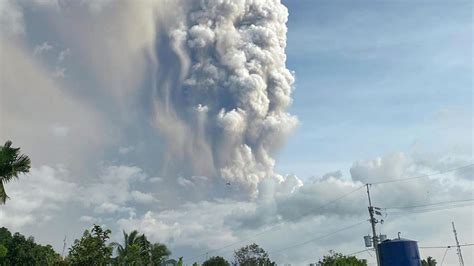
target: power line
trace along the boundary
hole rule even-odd
[[[438,202],[429,204],[421,205],[410,206],[396,207],[384,207],[383,209],[387,210],[392,209],[401,209],[418,208],[432,206],[445,204],[450,203],[456,203],[465,202],[474,201],[474,199],[465,199],[463,200],[458,200],[450,201]]]
[[[330,236],[338,233],[358,226],[366,222],[365,220],[337,230],[327,234],[313,238],[309,240],[292,245],[278,250],[271,251],[270,253],[278,253],[282,251],[290,249],[304,245],[308,244],[317,240],[319,240]]]
[[[446,246],[426,246],[422,247],[424,246],[419,247],[419,249],[439,249],[450,248],[457,247],[457,245],[450,245]],[[468,244],[462,244],[458,245],[461,247],[468,246],[474,246],[474,243],[470,243]]]
[[[470,164],[459,167],[453,168],[435,173],[422,175],[418,176],[403,178],[388,180],[386,181],[372,182],[368,184],[376,185],[390,183],[397,182],[401,182],[406,181],[434,176],[443,174],[460,170],[474,166],[474,162],[473,164]]]
[[[201,257],[210,253],[213,253],[230,247],[243,242],[246,241],[257,238],[260,236],[270,232],[279,230],[282,228],[278,228],[276,227],[282,224],[276,224],[265,230],[250,237],[246,238],[240,240],[224,246],[219,248],[206,251],[206,252],[191,258],[185,261],[191,261]],[[316,211],[321,210],[326,207],[342,199],[343,199],[365,187],[365,185],[358,187],[357,188],[334,199],[329,201],[322,205],[321,205],[315,209],[310,210],[309,212],[305,212],[304,214],[300,215],[300,217],[303,217],[312,213]]]
[[[372,248],[368,249],[366,249],[354,252],[347,254],[345,255],[347,256],[351,256],[362,253],[368,251],[366,252],[371,251],[374,249]]]
[[[450,248],[446,248],[446,249],[443,256],[441,263],[441,266],[443,265],[445,258],[449,249]]]
[[[435,173],[411,177],[395,179],[385,181],[375,182],[368,183],[363,185],[324,204],[319,206],[319,207],[299,216],[303,217],[328,206],[354,193],[367,185],[375,185],[391,183],[396,182],[400,182],[412,180],[429,177],[464,169],[474,166],[474,163],[459,167],[453,168]],[[192,258],[186,261],[190,261],[208,254],[216,252],[230,247],[242,242],[253,239],[257,238],[262,235],[266,234],[273,231],[279,230],[282,228],[276,228],[282,224],[276,224],[265,230],[250,237],[245,238],[222,247],[215,249],[209,250],[206,252]],[[420,210],[414,210],[410,213],[415,213],[432,211],[439,210],[462,207],[463,206],[450,206],[447,208],[440,208]],[[430,204],[425,206],[410,206],[395,208],[386,208],[389,209],[414,208],[431,206],[446,203],[445,202],[441,203]],[[306,244],[319,239],[319,236],[318,238],[307,241],[282,249],[283,250]],[[356,224],[349,227],[341,229],[342,231],[353,227],[360,224]],[[330,235],[340,231],[337,231],[321,237],[322,238],[326,237]],[[402,215],[401,211],[400,213],[393,213],[390,215]],[[474,198],[469,200],[463,200],[466,201],[474,201]]]
[[[396,212],[387,212],[388,215],[393,216],[407,215],[412,214],[416,214],[430,212],[436,211],[453,209],[458,208],[466,207],[474,204],[472,203],[468,203],[470,204],[462,203],[464,204],[460,204],[449,206],[444,206],[429,208],[422,209],[416,210],[412,210]]]

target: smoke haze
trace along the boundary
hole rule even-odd
[[[297,119],[285,111],[292,102],[291,94],[294,78],[285,65],[286,30],[287,10],[279,1],[184,1],[182,6],[186,6],[184,13],[169,19],[176,21],[167,21],[164,27],[159,28],[155,49],[151,53],[151,95],[154,125],[165,138],[167,147],[165,165],[168,172],[185,171],[189,175],[217,176],[246,188],[250,193],[254,193],[260,180],[267,178],[282,178],[273,171],[275,162],[272,156],[281,145],[297,123]]]

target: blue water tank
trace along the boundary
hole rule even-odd
[[[421,263],[418,246],[416,241],[405,239],[395,239],[391,240],[386,240],[379,244],[378,246],[380,258],[380,262],[381,266],[421,266]]]

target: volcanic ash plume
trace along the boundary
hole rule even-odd
[[[285,111],[292,102],[291,94],[294,78],[285,65],[286,57],[285,53],[288,10],[277,0],[195,0],[197,1],[182,1],[187,10],[180,14],[169,15],[174,18],[158,24],[159,28],[156,45],[152,55],[155,72],[153,84],[153,102],[156,127],[165,138],[168,145],[168,159],[166,163],[169,171],[179,171],[186,174],[221,177],[228,181],[242,186],[251,192],[255,191],[259,181],[265,178],[282,178],[273,171],[275,162],[272,155],[282,144],[287,136],[297,124],[297,119]]]

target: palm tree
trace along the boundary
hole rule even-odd
[[[166,245],[159,243],[153,243],[151,247],[151,253],[150,251],[151,257],[151,264],[155,266],[157,266],[162,265],[162,264],[168,257],[171,253],[166,246]]]
[[[124,265],[145,265],[149,264],[150,258],[150,252],[151,244],[147,239],[144,234],[140,235],[139,236],[138,231],[135,230],[128,234],[123,230],[124,240],[123,245],[115,242],[111,244],[117,248],[117,260],[119,264]]]
[[[20,148],[15,148],[11,147],[12,143],[11,141],[7,141],[4,146],[0,146],[0,204],[5,204],[5,202],[8,197],[4,188],[4,184],[10,181],[15,178],[18,178],[19,174],[25,173],[29,172],[31,166],[31,162],[28,156],[20,153]]]

